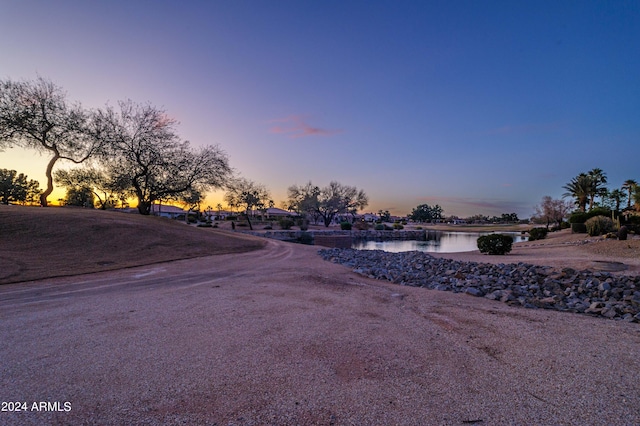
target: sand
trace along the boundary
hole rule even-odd
[[[363,278],[344,267],[320,260],[315,247],[268,241],[264,248],[250,252],[216,255],[83,275],[0,286],[0,397],[1,401],[58,402],[62,411],[0,412],[0,425],[50,424],[371,425],[561,424],[574,425],[640,424],[640,325],[577,314],[519,308],[471,296],[402,286]],[[508,257],[486,256],[477,253],[455,254],[456,258],[498,262],[520,261],[578,267],[597,261],[620,261],[620,257],[600,254],[586,247],[605,243],[578,244],[573,236],[565,234],[534,245],[516,247]],[[636,271],[638,258],[623,258],[627,274]]]

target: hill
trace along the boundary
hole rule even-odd
[[[266,243],[260,239],[207,228],[196,228],[183,223],[156,217],[110,211],[91,210],[75,208],[0,206],[0,284],[110,270],[174,260],[221,254],[245,252],[260,249]]]

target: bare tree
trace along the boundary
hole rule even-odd
[[[344,185],[332,180],[329,185],[323,188],[316,187],[310,181],[304,186],[300,186],[294,185],[288,188],[288,204],[289,208],[294,210],[301,214],[316,214],[323,219],[325,225],[327,228],[338,214],[349,214],[354,215],[361,209],[368,205],[368,198],[363,190],[359,190],[355,187]]]
[[[168,117],[165,112],[150,105],[137,104],[129,100],[119,103],[120,111],[116,112],[109,107],[96,113],[98,136],[106,143],[102,162],[105,168],[121,189],[137,199],[139,213],[148,215],[154,202],[160,200],[177,199],[192,191],[203,193],[211,189],[223,187],[231,173],[226,154],[217,146],[208,146],[194,151],[186,141],[181,141],[175,131],[176,121]]]
[[[240,208],[245,211],[248,223],[251,230],[253,229],[250,219],[251,212],[254,208],[261,210],[272,203],[268,189],[265,186],[244,178],[238,178],[228,184],[228,188],[224,198],[225,202],[232,208]]]
[[[563,220],[573,208],[573,204],[571,202],[557,199],[553,199],[549,196],[544,196],[540,204],[535,207],[535,215],[546,223],[547,230],[551,223],[556,223],[561,224]]]
[[[288,198],[285,207],[286,210],[294,211],[300,215],[313,219],[314,223],[316,223],[316,219],[319,218],[318,212],[320,205],[319,207],[320,187],[313,185],[310,181],[303,186],[301,185],[293,185],[288,188]]]
[[[40,204],[47,207],[47,198],[54,190],[52,170],[58,160],[67,160],[80,164],[94,154],[100,147],[100,141],[94,138],[89,126],[88,114],[79,104],[69,105],[62,89],[51,82],[42,78],[33,81],[25,81],[19,82],[10,80],[0,81],[0,148],[15,146],[33,149],[43,152],[48,152],[51,156],[46,169],[47,187],[40,195]]]

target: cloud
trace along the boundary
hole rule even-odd
[[[267,123],[280,123],[282,124],[273,125],[269,130],[270,133],[279,134],[285,134],[292,138],[297,138],[311,136],[329,136],[343,132],[343,129],[325,129],[311,126],[307,121],[307,116],[293,115],[285,118],[271,120]]]

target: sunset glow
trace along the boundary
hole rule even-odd
[[[580,172],[597,167],[607,172],[610,188],[619,188],[626,179],[640,179],[637,159],[640,153],[640,3],[636,2],[421,2],[174,2],[154,4],[153,11],[142,4],[126,2],[38,2],[29,0],[4,2],[0,16],[0,78],[23,79],[48,78],[66,90],[70,101],[93,109],[127,99],[155,105],[180,122],[177,132],[194,146],[218,144],[229,154],[231,166],[245,177],[268,186],[277,206],[286,198],[287,187],[311,181],[322,186],[334,180],[361,188],[370,196],[368,211],[388,210],[402,216],[420,203],[441,204],[446,215],[515,213],[528,218],[543,196],[561,197],[563,185]],[[0,168],[14,169],[45,185],[46,155],[15,148],[0,152]],[[222,191],[209,195],[202,207],[222,203]],[[55,204],[65,193],[58,187],[48,200]],[[71,166],[61,161],[56,168]]]

